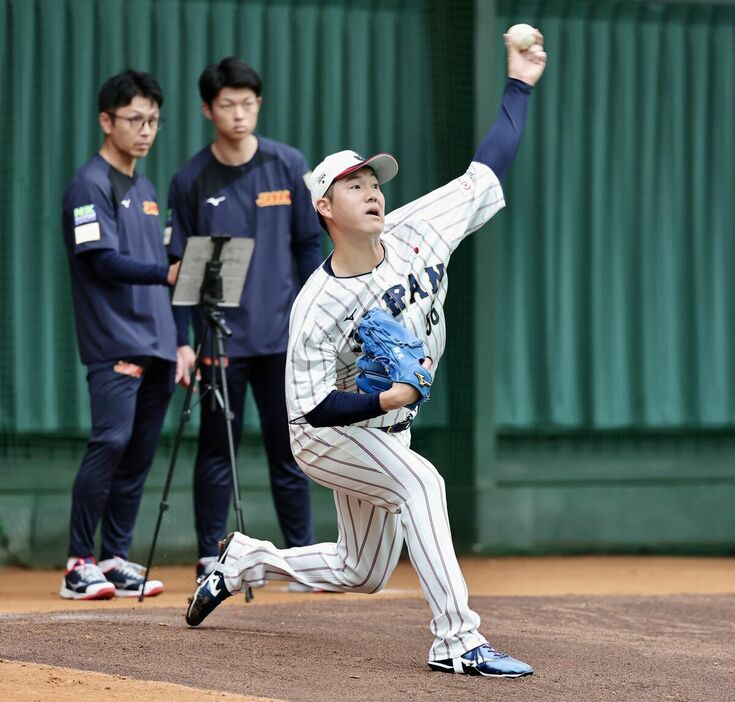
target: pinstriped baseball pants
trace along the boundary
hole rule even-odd
[[[339,533],[337,542],[278,550],[271,542],[257,540],[238,533],[234,536],[221,567],[229,592],[238,592],[246,586],[259,587],[269,580],[291,580],[330,591],[377,592],[384,587],[399,558],[404,538],[432,616],[430,627],[435,638],[429,653],[429,661],[453,658],[486,642],[478,631],[480,617],[469,608],[467,587],[454,552],[447,512],[444,481],[431,463],[409,448],[410,431],[390,435],[375,428],[353,427],[313,428],[307,425],[298,425],[291,428],[292,446],[296,460],[309,477],[334,491]]]

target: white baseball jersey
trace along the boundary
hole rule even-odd
[[[230,593],[264,584],[269,580],[291,580],[323,590],[373,592],[383,589],[399,558],[404,540],[432,615],[430,627],[435,637],[429,653],[429,661],[452,660],[456,670],[461,654],[487,642],[479,632],[480,618],[469,606],[467,588],[454,551],[447,512],[444,479],[430,462],[410,449],[410,429],[391,434],[378,429],[406,419],[409,411],[404,409],[346,427],[311,427],[304,417],[335,389],[355,392],[357,348],[352,337],[357,323],[367,310],[380,305],[391,311],[423,341],[436,369],[445,346],[445,328],[442,308],[447,290],[446,268],[452,253],[464,236],[480,227],[505,204],[497,177],[483,164],[473,163],[462,177],[388,215],[382,239],[386,257],[372,272],[349,278],[336,278],[320,268],[313,274],[298,297],[291,314],[286,389],[293,454],[308,477],[334,491],[339,533],[337,541],[287,549],[237,533],[216,568]]]
[[[353,335],[362,316],[372,308],[383,307],[423,341],[426,353],[433,361],[431,372],[435,374],[445,347],[446,333],[443,308],[448,284],[447,268],[451,255],[464,237],[481,227],[505,204],[501,187],[494,173],[484,164],[473,162],[463,176],[387,215],[381,240],[385,254],[384,260],[367,274],[350,277],[334,277],[319,267],[303,287],[292,308],[286,378],[286,390],[289,419],[292,423],[305,423],[304,416],[318,405],[334,390],[357,392],[355,359],[360,352]],[[404,408],[356,424],[363,426],[390,426],[411,416],[411,411]]]

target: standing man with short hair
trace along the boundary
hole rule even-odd
[[[322,261],[321,230],[304,179],[308,169],[304,158],[298,150],[255,133],[261,104],[261,79],[249,65],[232,56],[205,68],[199,79],[203,114],[215,127],[215,140],[190,159],[173,177],[169,197],[169,253],[174,259],[182,256],[188,236],[217,234],[255,239],[254,250],[239,308],[225,308],[224,317],[233,334],[225,341],[229,362],[226,370],[235,442],[239,444],[247,385],[251,387],[259,413],[277,516],[287,546],[304,546],[314,542],[308,481],[296,463],[290,450],[284,386],[288,323],[291,306],[300,287]],[[201,403],[201,421],[194,475],[194,506],[199,555],[197,576],[206,575],[217,560],[218,542],[225,537],[232,482],[224,413],[207,400]],[[187,387],[196,356],[189,342],[190,308],[177,307],[178,347],[177,380]],[[212,359],[203,358],[202,384],[211,377]],[[204,328],[196,307],[193,318],[196,338],[200,339]]]
[[[152,464],[166,410],[175,385],[175,326],[171,310],[168,287],[174,283],[179,264],[168,266],[159,221],[158,195],[149,180],[136,171],[137,160],[147,155],[160,128],[163,97],[160,86],[150,74],[128,70],[106,80],[99,93],[99,123],[105,138],[101,150],[77,171],[63,193],[63,231],[68,256],[78,344],[82,362],[87,366],[92,422],[91,437],[73,486],[67,569],[59,592],[62,598],[81,600],[140,595],[145,569],[128,561],[132,533],[140,504],[144,482]],[[145,595],[152,596],[164,591],[161,581],[148,580]],[[96,563],[94,535],[101,520],[101,560]]]
[[[427,664],[434,671],[492,677],[519,677],[533,673],[532,666],[492,647],[480,631],[480,617],[469,607],[467,587],[454,550],[447,511],[444,480],[432,464],[410,448],[410,426],[434,372],[440,363],[446,340],[443,306],[447,291],[446,268],[456,247],[504,206],[502,183],[518,148],[526,116],[529,96],[547,64],[541,34],[536,30],[534,46],[521,53],[507,34],[508,78],[497,118],[462,176],[387,215],[381,185],[397,175],[397,161],[388,153],[366,158],[350,150],[328,155],[314,170],[310,183],[313,206],[327,225],[335,251],[306,283],[295,303],[291,318],[286,387],[294,455],[310,478],[334,491],[339,531],[338,542],[284,550],[236,531],[228,538],[213,572],[195,591],[186,614],[187,623],[196,627],[230,594],[274,580],[289,580],[332,591],[376,592],[383,589],[398,561],[404,540],[431,612],[432,641]],[[408,355],[399,345],[386,345],[381,354],[366,359],[380,334],[365,320],[385,319],[383,330],[398,327],[421,357],[411,371],[380,378],[383,389],[364,390],[390,356]]]

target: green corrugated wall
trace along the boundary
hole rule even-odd
[[[7,98],[0,115],[0,353],[0,562],[61,563],[64,559],[69,492],[89,421],[84,373],[77,356],[60,228],[60,194],[69,175],[100,145],[94,105],[102,79],[127,66],[154,72],[164,87],[166,126],[142,168],[156,184],[163,202],[171,174],[212,136],[199,111],[196,80],[204,65],[234,52],[261,71],[265,85],[261,132],[298,146],[313,164],[326,152],[348,147],[394,152],[401,163],[401,175],[387,190],[389,204],[398,205],[455,175],[463,168],[497,107],[504,69],[500,31],[516,21],[531,21],[545,32],[549,67],[534,95],[525,139],[506,186],[507,209],[459,249],[450,267],[448,352],[432,398],[415,431],[415,447],[429,456],[446,476],[455,538],[461,550],[480,552],[619,551],[729,552],[735,541],[735,393],[730,362],[735,348],[732,275],[735,168],[735,9],[732,3],[435,0],[363,1],[106,0],[0,0],[0,93]],[[249,405],[241,467],[247,523],[255,536],[278,539],[253,407]],[[161,557],[174,561],[193,556],[190,495],[191,437],[180,461],[162,535]],[[137,549],[144,550],[155,518],[171,445],[166,434],[149,482],[136,536]],[[331,495],[315,487],[319,538],[334,537]],[[168,416],[167,433],[176,425],[180,397]]]

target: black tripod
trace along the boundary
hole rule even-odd
[[[190,419],[194,407],[210,395],[213,411],[219,406],[223,411],[226,428],[233,489],[234,506],[238,531],[245,532],[232,427],[234,416],[230,408],[226,370],[227,358],[224,341],[233,333],[227,326],[218,305],[223,299],[222,262],[220,258],[224,244],[229,237],[213,237],[214,249],[210,260],[206,264],[205,274],[200,291],[200,309],[204,323],[202,335],[197,346],[194,372],[187,390],[174,442],[172,454],[147,563],[143,585],[138,600],[143,603],[145,590],[164,513],[169,509],[168,499],[171,484],[185,426]],[[210,358],[213,365],[209,383],[205,386],[197,403],[192,408],[192,401],[195,383],[200,374],[204,351],[208,340],[210,345]],[[245,598],[248,602],[254,597],[249,586],[245,592]]]

